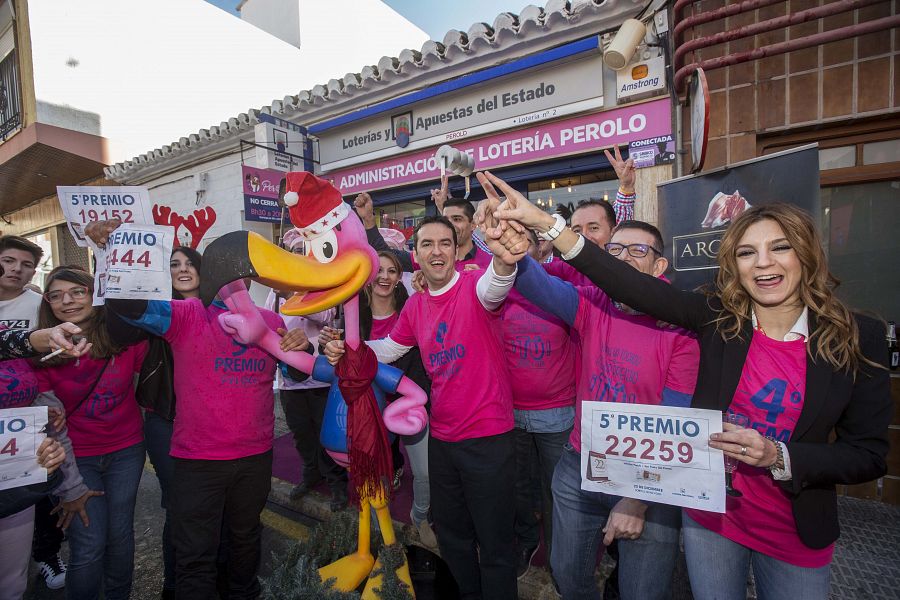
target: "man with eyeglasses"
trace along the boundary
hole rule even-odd
[[[580,368],[576,388],[577,394],[575,427],[556,467],[552,483],[553,507],[552,571],[564,600],[597,598],[594,567],[601,540],[605,546],[619,539],[619,593],[624,600],[671,598],[673,573],[679,548],[680,508],[581,490],[580,456],[581,446],[581,401],[594,401],[689,406],[697,374],[699,351],[696,340],[683,330],[672,327],[615,302],[594,286],[577,286],[550,275],[538,263],[527,257],[519,262],[515,288],[538,307],[562,319],[577,333],[581,347]],[[608,252],[641,271],[660,278],[668,267],[660,232],[648,223],[630,220],[619,223],[605,247]],[[494,175],[478,174],[489,195],[504,194],[517,206],[529,208],[535,219],[548,221],[539,238],[553,240],[566,228],[564,222],[535,208],[520,194]]]

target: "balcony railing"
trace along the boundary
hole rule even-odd
[[[5,141],[6,137],[21,125],[21,100],[19,94],[19,78],[17,66],[17,52],[13,51],[0,62],[0,142]]]

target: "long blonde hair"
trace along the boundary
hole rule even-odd
[[[738,245],[749,227],[764,220],[770,220],[779,225],[801,264],[801,278],[799,288],[800,300],[817,318],[816,328],[811,333],[807,346],[811,356],[821,358],[838,370],[856,372],[861,361],[874,364],[863,356],[859,343],[858,326],[850,310],[833,293],[841,282],[829,272],[821,237],[811,216],[805,210],[782,202],[750,208],[733,221],[723,235],[718,254],[719,270],[716,280],[716,292],[722,303],[724,310],[716,321],[724,339],[738,338],[746,322],[751,319],[752,299],[741,283],[738,272],[736,252]]]

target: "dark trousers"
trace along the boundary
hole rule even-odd
[[[516,447],[516,515],[515,530],[520,548],[533,548],[539,545],[539,524],[542,528],[547,555],[549,559],[552,536],[552,500],[551,485],[554,471],[572,429],[550,433],[534,433],[515,427]],[[534,510],[534,494],[539,496],[540,523]],[[534,476],[535,466],[539,473],[539,486],[534,485]]]
[[[454,442],[443,442],[432,437],[429,441],[429,472],[433,518],[442,556],[456,579],[462,599],[513,600],[517,599],[516,563],[514,533],[515,447],[514,432]]]
[[[210,600],[218,598],[216,587],[217,573],[216,565],[222,531],[227,532],[229,600],[258,598],[260,591],[258,575],[261,558],[261,531],[260,515],[265,506],[271,484],[272,450],[261,454],[230,460],[196,460],[176,458],[170,510],[173,518],[172,539],[175,549],[177,598],[191,600]]]
[[[162,549],[164,569],[164,577],[163,590],[175,590],[175,556],[174,549],[171,539],[171,510],[172,483],[174,475],[174,459],[169,455],[173,430],[173,422],[164,419],[152,411],[145,411],[144,435],[147,454],[153,467],[158,480],[161,492],[161,506],[165,511],[165,518],[162,539]]]
[[[33,559],[38,562],[47,562],[60,552],[64,534],[62,530],[57,526],[58,516],[50,514],[54,506],[48,495],[35,505],[34,524],[34,531],[32,553]]]
[[[324,478],[331,488],[346,486],[347,478],[346,470],[335,462],[325,451],[320,442],[320,434],[329,387],[294,390],[280,390],[279,394],[287,425],[293,435],[295,446],[303,462],[302,480],[314,484]]]

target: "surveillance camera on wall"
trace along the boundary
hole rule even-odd
[[[603,57],[604,63],[613,70],[620,70],[626,67],[634,54],[638,46],[644,38],[646,31],[646,27],[642,22],[635,19],[629,19],[624,22],[608,47],[607,47]]]

